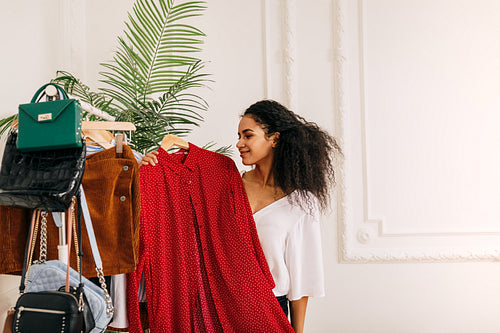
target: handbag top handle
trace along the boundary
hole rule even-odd
[[[40,97],[44,95],[42,93],[47,86],[51,85],[57,88],[57,89],[60,93],[60,99],[69,99],[68,96],[64,90],[58,85],[54,83],[48,83],[39,88],[32,98],[31,103],[36,103],[39,98]]]

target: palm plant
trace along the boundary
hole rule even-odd
[[[157,148],[165,134],[175,134],[182,137],[186,135],[203,121],[202,113],[208,109],[208,105],[203,98],[192,92],[198,88],[205,87],[209,81],[208,74],[203,73],[204,63],[196,56],[205,35],[202,31],[187,23],[187,19],[201,15],[206,8],[206,2],[199,0],[136,0],[124,31],[125,37],[118,37],[119,46],[112,62],[100,64],[105,68],[100,73],[104,86],[95,92],[73,75],[64,71],[58,71],[54,82],[62,85],[68,93],[116,117],[116,121],[130,121],[136,125],[137,130],[132,133],[129,143],[132,148],[143,153]],[[215,150],[222,153],[229,153],[229,147],[223,147]],[[203,148],[213,148],[215,144],[211,143]],[[2,122],[9,122],[8,118]]]

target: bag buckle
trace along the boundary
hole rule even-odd
[[[58,89],[53,85],[48,85],[44,90],[44,92],[46,96],[46,101],[52,101],[60,99]]]
[[[79,309],[78,307],[79,312],[83,312],[85,304],[84,305],[83,295],[83,291],[81,291],[79,297]]]

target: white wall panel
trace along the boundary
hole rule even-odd
[[[500,73],[500,45],[497,38],[500,26],[495,17],[500,5],[492,1],[463,2],[457,7],[454,1],[415,1],[362,0],[356,2],[339,2],[338,15],[358,23],[352,26],[341,20],[337,21],[338,40],[356,40],[345,47],[338,45],[337,83],[340,90],[339,98],[353,101],[348,108],[343,101],[338,102],[337,108],[346,155],[343,167],[343,180],[340,224],[342,259],[347,262],[420,261],[459,261],[498,260],[500,256],[500,214],[497,208],[500,197],[499,155],[493,153],[500,142],[500,132],[495,129],[500,120],[500,96],[490,87],[497,86]]]

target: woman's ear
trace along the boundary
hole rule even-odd
[[[279,140],[280,133],[279,132],[275,132],[271,137],[272,141],[272,148],[275,148]]]

